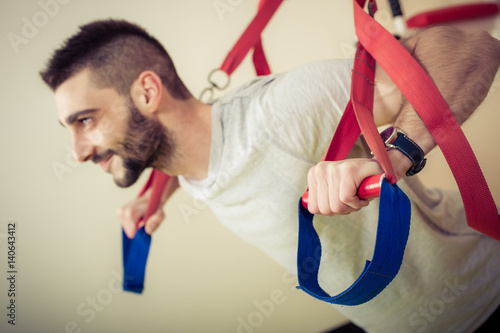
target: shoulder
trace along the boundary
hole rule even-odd
[[[239,98],[253,98],[264,93],[276,93],[294,91],[298,90],[302,92],[297,97],[307,94],[309,92],[321,90],[322,88],[329,87],[335,88],[329,92],[331,93],[338,89],[345,93],[346,86],[350,86],[351,71],[353,64],[353,59],[329,59],[308,63],[286,72],[271,74],[272,75],[258,77],[250,80],[236,89],[229,92],[219,99],[218,103],[223,104],[230,103]]]
[[[287,153],[308,161],[316,161],[320,159],[328,145],[332,135],[349,99],[350,91],[351,73],[353,61],[341,59],[318,61],[306,64],[290,71],[257,78],[249,81],[240,87],[228,93],[217,101],[217,107],[220,111],[225,134],[232,132],[246,142],[245,144],[252,145],[250,138],[262,136],[277,148]]]
[[[272,134],[274,144],[281,149],[309,161],[316,161],[320,159],[328,145],[335,129],[349,100],[353,60],[325,60],[307,64],[286,73],[278,74],[275,79],[268,87],[265,93],[256,100],[256,107],[262,115],[263,128],[268,128],[267,132]]]

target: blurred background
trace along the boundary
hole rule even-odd
[[[59,125],[52,93],[45,87],[38,74],[53,51],[81,25],[97,19],[122,18],[142,25],[164,45],[172,57],[181,77],[196,97],[207,85],[207,74],[219,65],[256,12],[258,0],[144,0],[140,1],[96,0],[31,0],[15,1],[0,0],[0,145],[2,159],[0,177],[0,319],[0,332],[44,332],[48,333],[107,332],[246,332],[323,332],[341,324],[346,320],[329,305],[316,301],[295,289],[296,280],[265,255],[222,227],[207,207],[200,206],[180,189],[166,205],[167,219],[154,236],[147,269],[145,292],[141,295],[121,292],[121,229],[114,210],[135,197],[148,176],[148,171],[135,186],[125,190],[116,187],[110,176],[92,164],[78,164],[72,157],[69,133]],[[285,0],[263,34],[263,44],[273,72],[283,72],[311,61],[328,58],[349,58],[353,56],[355,38],[351,0]],[[500,79],[498,74],[489,96],[463,128],[474,149],[496,200],[500,204],[500,154],[497,145],[500,140]],[[9,223],[16,223],[16,326],[8,325],[7,236]],[[431,155],[421,178],[430,186],[454,188],[454,180],[437,148]],[[403,12],[407,18],[423,11],[480,0],[401,0]],[[459,23],[459,28],[488,30],[499,39],[500,25],[498,17]],[[232,76],[230,90],[255,76],[249,57]],[[386,1],[378,0],[380,10],[375,18],[392,32],[394,28]]]

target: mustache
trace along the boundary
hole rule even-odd
[[[118,153],[115,151],[111,149],[109,149],[104,152],[105,153],[99,154],[97,154],[92,157],[92,161],[96,164],[97,164],[107,159],[111,156]]]

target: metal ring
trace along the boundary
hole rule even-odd
[[[210,84],[215,88],[219,90],[223,90],[227,88],[229,86],[230,82],[230,76],[228,76],[225,72],[220,69],[216,68],[210,72],[207,79]],[[220,86],[215,82],[213,81],[212,76],[219,71],[225,74],[226,74],[227,80],[225,84],[226,85]]]
[[[212,104],[214,101],[214,86],[206,88],[200,93],[199,100],[204,103],[208,104]],[[210,92],[209,99],[205,101],[204,98],[207,92]]]

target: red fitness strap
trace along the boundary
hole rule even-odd
[[[162,195],[167,184],[171,179],[171,177],[160,171],[156,169],[153,169],[149,178],[147,182],[143,187],[138,195],[140,197],[152,186],[152,192],[148,202],[148,204],[145,215],[139,220],[137,224],[137,228],[139,228],[142,222],[146,222],[148,218],[156,212],[160,206],[161,200]]]
[[[495,204],[476,158],[466,138],[443,97],[431,79],[418,63],[394,37],[363,10],[365,0],[354,0],[356,33],[360,42],[390,77],[422,119],[436,142],[441,149],[454,176],[458,186],[464,203],[466,215],[469,226],[490,237],[500,241],[500,218]]]
[[[260,36],[258,42],[254,45],[252,58],[257,77],[258,76],[262,76],[272,74],[269,66],[263,49],[262,40]],[[262,10],[262,8],[266,0],[259,0],[258,11]]]
[[[254,50],[254,54],[253,56],[254,66],[258,75],[265,75],[270,74],[270,70],[264,55],[260,35],[282,2],[282,0],[260,0],[259,7],[257,14],[228,54],[220,68],[223,71],[229,76],[239,65],[253,46]]]

